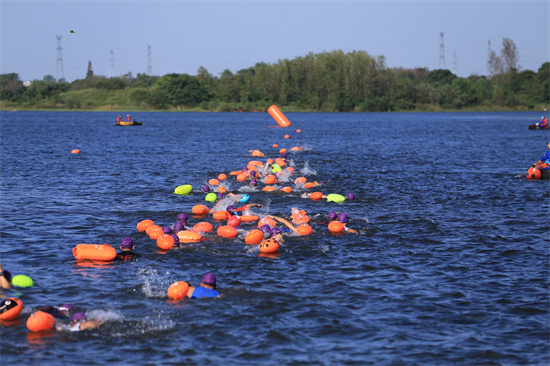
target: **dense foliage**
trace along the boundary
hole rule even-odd
[[[520,71],[516,68],[517,57],[513,48],[505,51],[501,57],[493,54],[490,78],[483,76],[458,77],[448,70],[386,68],[384,57],[373,57],[363,51],[344,52],[339,50],[282,60],[274,64],[260,63],[233,73],[227,69],[217,78],[201,67],[195,76],[184,74],[170,74],[159,77],[138,73],[136,78],[130,73],[119,77],[109,78],[94,75],[89,62],[85,78],[68,83],[55,81],[49,74],[25,87],[16,73],[0,75],[0,93],[2,108],[41,109],[124,110],[198,110],[221,111],[265,111],[272,103],[288,110],[341,111],[475,110],[508,109],[540,109],[549,107],[550,95],[550,62],[544,63],[536,73],[530,70]]]

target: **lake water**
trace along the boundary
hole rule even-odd
[[[34,287],[5,290],[2,296],[18,296],[26,305],[18,321],[0,325],[3,365],[137,364],[252,365],[549,365],[549,320],[550,182],[526,180],[525,170],[544,153],[550,140],[549,131],[528,130],[527,126],[538,121],[541,113],[287,113],[292,128],[271,128],[276,122],[266,113],[134,113],[144,126],[114,127],[115,112],[1,112],[0,194],[1,210],[0,252],[2,268],[34,278]],[[309,191],[355,195],[357,199],[340,204],[301,198],[304,188],[287,193],[251,191],[251,201],[265,205],[257,213],[290,217],[292,207],[306,210],[311,217],[312,235],[287,237],[278,257],[260,257],[258,247],[244,244],[244,230],[237,238],[220,240],[215,234],[205,241],[161,254],[155,242],[135,228],[138,222],[148,218],[163,226],[174,224],[180,211],[189,214],[196,203],[205,203],[201,187],[219,174],[239,170],[253,159],[248,150],[259,149],[273,159],[279,155],[273,144],[283,147],[304,146],[303,150],[287,154],[295,174],[324,184]],[[30,333],[24,323],[37,306],[71,303],[91,318],[105,321],[98,329],[75,333],[62,332]],[[71,249],[80,243],[109,243],[117,248],[124,236],[131,236],[141,257],[136,262],[110,263],[100,266],[75,261]],[[205,272],[215,273],[223,299],[168,301],[166,293],[169,284],[182,279],[197,285]],[[329,211],[346,212],[358,234],[331,235],[323,221]],[[193,193],[187,196],[172,194],[176,186],[193,184]],[[239,193],[243,186],[230,176],[229,191]],[[247,224],[241,227],[247,231],[257,225]],[[191,226],[202,219],[190,218]]]

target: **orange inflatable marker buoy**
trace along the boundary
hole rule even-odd
[[[73,154],[77,154],[80,153],[80,150],[76,149],[74,149],[70,152]]]
[[[257,221],[259,219],[258,216],[252,215],[242,215],[244,216],[240,216],[240,218],[242,222],[246,222]]]
[[[307,224],[302,224],[297,227],[297,230],[300,235],[308,235],[312,233],[312,228]]]
[[[222,237],[228,238],[232,238],[236,236],[238,234],[237,230],[234,227],[227,225],[223,226],[218,227],[217,232],[218,235]]]
[[[291,221],[295,224],[307,224],[310,220],[311,219],[307,216],[303,216],[299,215],[300,216],[297,216]]]
[[[276,182],[276,178],[275,175],[271,174],[269,175],[265,178],[265,184],[274,184]]]
[[[303,188],[310,189],[308,188],[313,188],[314,186],[313,182],[308,182],[304,184]]]
[[[201,241],[202,237],[199,233],[200,232],[184,230],[186,231],[181,231],[177,233],[180,242],[185,243],[197,242]],[[209,233],[212,229],[212,227],[210,224],[210,231],[208,231]],[[206,230],[202,232],[207,232]],[[195,228],[194,226],[193,231]]]
[[[279,150],[279,153],[282,154],[287,152],[287,149],[285,148],[283,148]]]
[[[291,173],[295,172],[294,171],[294,168],[289,166],[290,167],[288,167],[285,169]]]
[[[198,205],[193,206],[192,211],[195,215],[205,215],[209,214],[209,210],[210,211],[208,207],[201,204],[196,204]]]
[[[291,126],[291,123],[276,105],[272,105],[268,108],[268,112],[272,117],[278,124],[279,126],[283,127],[287,127]]]
[[[301,132],[301,129],[297,129],[296,132],[299,133]]]
[[[218,176],[218,180],[223,181],[221,180],[225,180],[227,179],[227,175],[223,173]]]
[[[342,223],[338,221],[333,221],[329,223],[328,227],[329,231],[336,233],[342,232],[344,229],[344,227]]]
[[[163,229],[158,225],[150,225],[145,229],[145,233],[148,235],[150,235],[152,231],[158,230],[158,228],[159,228]]]
[[[261,253],[272,253],[276,252],[279,248],[279,245],[277,241],[273,239],[267,239],[262,242],[261,243],[259,248]]]
[[[178,281],[173,283],[169,286],[169,287],[167,291],[167,296],[171,299],[180,300],[184,298],[187,294],[189,289],[189,286],[187,282],[182,281]]]
[[[38,311],[30,315],[26,323],[27,328],[32,331],[36,332],[48,330],[52,328],[55,322],[53,315],[46,313],[42,311]]]
[[[23,303],[20,299],[11,297],[4,300],[0,303],[0,320],[12,320],[16,318],[21,312],[23,308]]]
[[[258,228],[261,228],[262,226],[267,224],[268,225],[272,228],[276,226],[276,222],[275,220],[268,217],[263,217],[258,223]]]
[[[253,150],[251,154],[254,157],[261,157],[265,155],[260,151],[258,150]]]
[[[242,170],[238,170],[240,171],[233,171],[228,174],[230,175],[237,175],[242,174]]]
[[[240,225],[241,224],[241,220],[240,217],[235,215],[236,216],[230,216],[232,217],[228,218],[227,223],[229,226],[236,227]]]
[[[150,239],[155,240],[157,240],[159,236],[164,235],[164,231],[163,231],[162,227],[158,226],[158,227],[151,231],[149,235]]]
[[[213,213],[213,218],[216,220],[227,220],[232,215],[228,212],[223,210],[219,211],[217,211]]]
[[[311,194],[309,198],[312,200],[318,200],[322,199],[323,194],[320,192],[315,192]]]
[[[203,221],[203,222],[196,223],[192,229],[193,232],[198,233],[204,232],[208,233],[212,231],[213,230],[213,226],[211,223]],[[179,237],[179,232],[178,235]]]
[[[218,192],[221,193],[226,193],[227,191],[226,187],[221,185],[219,186],[218,187]]]
[[[294,147],[293,148],[292,146],[291,151],[298,151],[302,148],[296,146]]]
[[[270,192],[275,190],[275,187],[273,186],[266,186],[264,187],[263,187],[262,191]]]
[[[237,178],[237,181],[241,182],[246,181],[248,177],[247,174],[243,173],[242,173],[238,175],[237,174],[236,180]]]
[[[215,179],[210,179],[208,183],[210,185],[215,186],[219,184],[220,182],[219,180]]]
[[[287,193],[291,193],[292,192],[292,188],[290,187],[282,187],[280,190]]]
[[[172,249],[175,243],[175,242],[174,238],[170,235],[166,234],[163,234],[158,236],[157,241],[157,245],[160,249],[167,250]]]
[[[249,232],[245,237],[245,243],[250,245],[254,245],[259,244],[263,241],[264,237],[264,235],[263,231],[258,229],[254,229]]]
[[[79,244],[72,249],[74,257],[78,260],[89,260],[108,261],[112,261],[116,257],[117,253],[115,248],[110,245],[106,244],[101,245],[95,244]]]
[[[306,183],[307,179],[304,177],[299,177],[297,178],[296,178],[294,182],[295,184],[302,183],[302,184]]]
[[[145,219],[147,220],[145,220],[140,221],[137,225],[137,230],[141,232],[146,231],[147,228],[155,224],[154,223],[152,220]]]
[[[273,144],[273,148],[277,148],[280,146],[277,144]]]
[[[284,135],[285,140],[286,139],[289,139],[291,137],[288,135]]]
[[[534,167],[530,167],[532,168],[529,168],[526,175],[527,179],[533,180],[537,180],[541,178],[541,174],[542,175],[540,170]]]

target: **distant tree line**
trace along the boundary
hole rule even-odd
[[[195,76],[173,73],[162,77],[128,73],[120,77],[95,76],[89,61],[85,78],[71,82],[57,81],[50,74],[25,86],[16,73],[0,74],[0,98],[3,108],[101,110],[184,110],[227,111],[265,111],[272,103],[288,110],[321,111],[375,111],[533,109],[547,108],[550,100],[550,63],[546,62],[535,72],[528,70],[520,71],[518,52],[513,41],[505,37],[500,55],[491,50],[489,57],[489,75],[462,78],[445,69],[429,71],[425,68],[387,68],[383,56],[374,57],[363,51],[344,52],[340,50],[308,55],[291,60],[283,59],[274,64],[260,63],[233,73],[227,69],[216,78],[201,66]]]

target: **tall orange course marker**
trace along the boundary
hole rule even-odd
[[[275,120],[277,122],[279,126],[283,127],[287,127],[291,126],[291,123],[284,115],[279,109],[276,105],[273,105],[268,108],[268,112]]]

